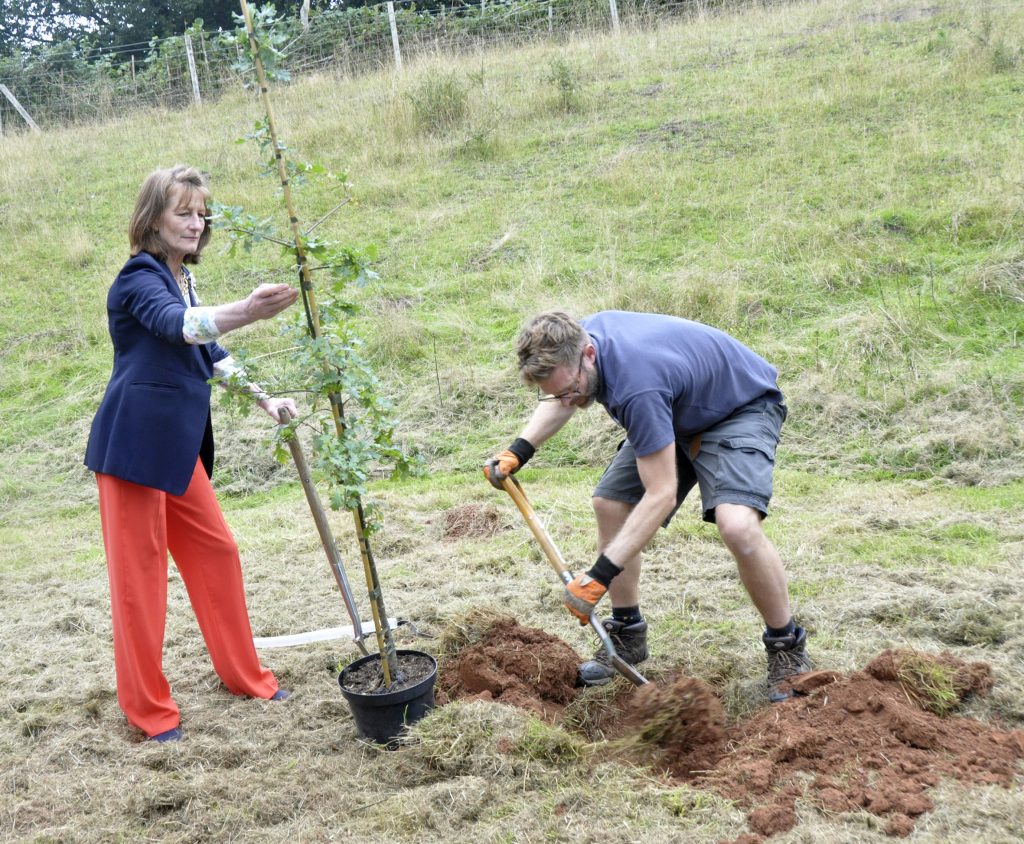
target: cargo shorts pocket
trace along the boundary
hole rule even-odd
[[[776,444],[764,439],[748,436],[725,437],[720,441],[718,459],[719,463],[716,481],[716,488],[719,493],[726,491],[746,493],[766,502],[772,497]]]

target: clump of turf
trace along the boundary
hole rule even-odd
[[[450,777],[477,776],[521,778],[531,774],[542,778],[547,772],[554,776],[565,776],[583,764],[584,741],[559,727],[529,716],[521,710],[494,702],[474,700],[453,702],[438,708],[411,727],[405,752],[424,761],[432,769]]]
[[[879,680],[897,682],[920,707],[941,716],[946,716],[957,710],[966,698],[972,695],[984,695],[990,691],[994,683],[991,667],[986,663],[979,662],[967,663],[944,651],[937,655],[924,653],[909,649],[884,650],[866,666],[867,673]]]
[[[725,713],[717,696],[701,681],[684,676],[664,685],[650,682],[635,689],[623,702],[622,737],[615,743],[627,755],[654,758],[656,767],[665,767],[677,773],[705,771],[714,765],[721,754],[725,738]]]

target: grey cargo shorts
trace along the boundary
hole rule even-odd
[[[773,489],[772,479],[781,428],[788,412],[785,405],[762,399],[756,399],[697,436],[677,439],[676,450],[678,486],[676,505],[662,524],[667,526],[694,485],[699,485],[704,521],[715,523],[715,508],[722,503],[748,505],[766,516]],[[636,456],[628,439],[623,441],[595,488],[593,496],[634,504],[639,502],[645,492],[636,465]],[[696,439],[697,451],[691,458]]]

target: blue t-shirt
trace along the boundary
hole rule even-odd
[[[773,366],[727,333],[704,324],[671,316],[607,310],[585,318],[581,321],[596,349],[600,384],[596,399],[625,431],[638,457],[654,453],[678,439],[688,437],[705,430],[759,397],[779,403],[784,399],[777,385],[777,371]]]

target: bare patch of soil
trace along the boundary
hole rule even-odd
[[[848,676],[821,670],[794,679],[794,697],[784,703],[764,708],[748,719],[722,729],[720,715],[702,702],[690,712],[694,720],[707,713],[706,729],[690,725],[689,733],[704,740],[703,746],[688,746],[686,742],[659,744],[651,754],[657,766],[673,777],[710,788],[748,808],[748,823],[755,836],[768,837],[790,830],[796,823],[795,799],[802,796],[829,812],[864,810],[886,818],[885,832],[896,837],[910,834],[916,818],[934,807],[926,791],[943,778],[955,778],[967,784],[1012,786],[1017,761],[1024,756],[1024,730],[1004,731],[972,719],[940,716],[935,708],[948,713],[970,695],[985,695],[992,687],[991,669],[984,663],[965,663],[945,652],[936,656],[908,651],[885,651],[869,663],[865,670]],[[643,688],[619,705],[630,712]],[[629,716],[623,720],[623,731],[634,729]]]
[[[670,683],[652,682],[630,691],[611,733],[625,738],[623,745],[626,752],[655,767],[672,770],[703,771],[714,765],[721,754],[721,745],[726,740],[725,711],[711,689],[699,680],[684,676]]]
[[[501,617],[488,627],[480,641],[461,650],[456,658],[446,662],[438,677],[436,694],[438,705],[456,699],[491,700],[530,710],[552,721],[558,720],[565,706],[577,696],[576,680],[579,657],[565,642],[539,629],[523,627],[511,617]]]
[[[711,121],[683,120],[674,120],[663,124],[653,131],[639,133],[638,138],[641,143],[648,144],[678,140],[693,143],[699,146],[704,146],[717,136],[721,127]]]
[[[947,652],[937,655],[898,650],[883,652],[864,668],[847,676],[833,671],[816,671],[794,679],[792,699],[763,708],[747,719],[728,726],[720,701],[703,682],[684,676],[669,682],[624,689],[613,701],[602,728],[618,751],[661,771],[668,777],[709,788],[745,807],[751,832],[736,840],[749,844],[789,830],[796,824],[795,799],[801,796],[828,812],[864,810],[886,819],[885,833],[899,838],[910,834],[917,818],[934,807],[928,789],[947,777],[966,784],[1011,786],[1024,752],[1024,730],[1004,730],[973,719],[948,714],[969,695],[986,695],[992,686],[991,668],[984,663],[964,663]],[[465,698],[495,700],[523,707],[556,722],[577,691],[574,686],[579,657],[563,642],[540,631],[519,626],[513,619],[501,619],[489,629],[483,641],[462,651],[444,670],[438,683],[446,700]]]
[[[451,508],[444,513],[443,528],[443,539],[453,541],[468,538],[485,538],[493,536],[505,529],[505,524],[499,511],[492,506],[470,503]]]

